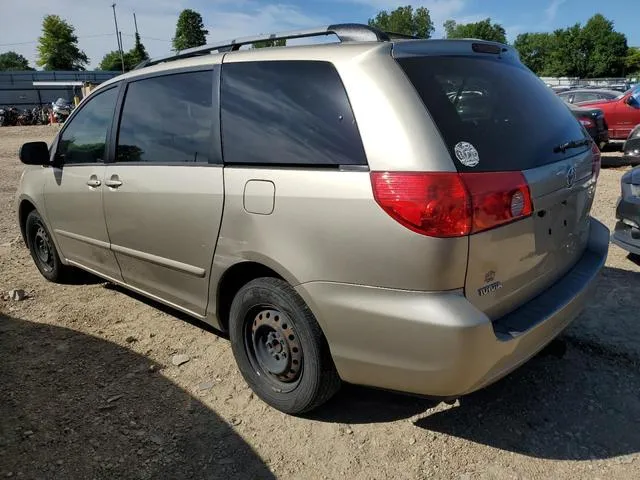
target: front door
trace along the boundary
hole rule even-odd
[[[609,125],[610,137],[617,140],[625,140],[636,125],[640,124],[640,89],[637,87],[634,91],[623,98],[615,102],[615,106],[607,115],[607,121]]]
[[[115,162],[107,166],[105,174],[104,206],[111,245],[121,268],[124,281],[132,287],[190,313],[203,316],[207,305],[209,278],[223,207],[223,175],[218,146],[214,148],[214,124],[218,125],[213,100],[213,73],[211,69],[151,77],[130,82],[127,87],[119,126]]]
[[[109,241],[103,209],[103,181],[106,167],[104,161],[107,157],[109,136],[119,88],[115,86],[96,94],[83,103],[80,108],[64,127],[58,137],[54,154],[57,166],[50,169],[44,187],[45,207],[62,256],[73,264],[84,267],[111,278],[121,280],[120,270],[114,255],[110,250]]]

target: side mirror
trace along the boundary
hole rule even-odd
[[[29,165],[34,165],[47,166],[50,164],[49,159],[49,150],[46,142],[37,141],[39,142],[29,142],[22,145],[19,151],[19,157],[22,163]]]
[[[637,99],[632,95],[625,100],[625,103],[632,107],[637,108],[639,108],[640,106]]]

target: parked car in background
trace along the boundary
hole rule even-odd
[[[595,108],[588,108],[576,106],[568,103],[568,107],[576,118],[587,131],[594,141],[599,147],[601,149],[609,143],[608,127],[602,110]]]
[[[623,148],[623,157],[624,161],[633,164],[640,164],[640,124],[634,128],[625,142]]]
[[[613,243],[633,254],[640,255],[640,167],[637,167],[625,173],[621,180],[621,196],[618,202],[616,213],[617,223],[612,238]]]
[[[596,101],[613,100],[621,96],[620,91],[599,89],[583,89],[570,90],[559,93],[558,96],[567,102],[573,104],[590,101]]]
[[[49,149],[43,141],[24,144],[19,157],[27,165],[18,190],[17,218],[37,269],[50,281],[61,281],[78,267],[193,316],[227,332],[241,375],[261,399],[281,411],[298,414],[319,406],[337,392],[341,381],[451,400],[493,383],[535,355],[567,327],[589,300],[608,251],[610,231],[590,215],[600,168],[600,151],[560,100],[521,61],[512,46],[477,40],[393,40],[390,35],[366,25],[347,24],[308,31],[235,40],[174,53],[101,84],[70,116]],[[343,43],[239,50],[241,46],[268,40],[335,34]]]
[[[609,100],[579,103],[583,107],[593,107],[603,110],[609,130],[609,140],[625,141],[636,125],[640,125],[640,86],[637,86],[613,100]]]

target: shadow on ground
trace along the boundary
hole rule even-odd
[[[216,329],[210,325],[191,316],[145,296],[115,284],[110,283],[106,283],[104,287],[110,290],[116,291],[131,298],[136,300],[176,318],[203,330],[223,338],[227,339],[228,337],[227,333]]]
[[[138,479],[143,478],[266,479],[275,478],[255,452],[213,411],[161,375],[144,357],[112,343],[71,330],[12,318],[0,314],[0,384],[2,388],[0,399],[0,475],[22,478],[99,478]]]
[[[462,398],[456,406],[433,411],[415,421],[415,425],[425,430],[458,437],[490,447],[538,458],[561,460],[605,459],[640,452],[640,375],[637,367],[626,360],[619,361],[598,350],[567,337],[568,349],[563,360],[550,355],[540,355],[501,381],[485,389]],[[436,405],[433,401],[359,387],[347,386],[337,397],[310,417],[320,421],[352,423],[386,422],[419,415]]]
[[[461,399],[460,405],[432,410],[435,401],[355,386],[345,385],[339,394],[326,405],[308,415],[309,419],[323,422],[357,424],[388,422],[424,415],[414,425],[426,430],[443,433],[495,448],[538,458],[565,460],[603,459],[640,452],[640,358],[615,349],[609,338],[617,338],[613,328],[621,327],[629,337],[629,329],[621,324],[621,311],[639,311],[638,272],[606,267],[603,271],[591,302],[585,311],[574,323],[565,337],[569,345],[567,355],[563,359],[541,354],[496,384]],[[37,398],[63,396],[67,404],[47,414],[48,403],[34,407],[51,422],[70,422],[76,412],[88,412],[89,421],[97,422],[99,432],[105,435],[105,425],[112,427],[103,439],[110,452],[103,461],[100,448],[82,445],[88,458],[101,457],[101,475],[124,477],[119,457],[145,471],[146,477],[165,476],[174,478],[207,474],[211,478],[228,477],[223,465],[239,469],[239,478],[262,478],[271,474],[251,450],[211,412],[176,386],[156,375],[149,375],[144,358],[105,342],[70,331],[35,325],[8,319],[17,337],[27,337],[19,354],[21,362],[30,362],[32,370],[44,368],[44,376],[35,375],[31,383],[46,381],[46,386],[32,385]],[[90,340],[76,346],[78,353],[88,357],[88,377],[78,365],[79,371],[67,371],[66,356],[48,358],[46,352],[55,352],[58,344],[71,343],[66,337]],[[123,388],[136,399],[132,414],[119,403],[128,401],[130,394],[115,402],[112,410],[98,410],[110,395],[118,395]],[[212,332],[216,331],[155,302],[116,287],[121,292]],[[0,364],[2,376],[14,375],[10,384],[18,383],[18,360],[15,366]],[[72,384],[70,395],[57,393],[55,382],[82,382]],[[93,426],[81,424],[83,442],[92,438]],[[150,421],[150,427],[127,427],[130,416],[135,422]],[[27,391],[19,390],[22,396],[17,405],[32,401]],[[156,444],[145,435],[158,431],[162,442]],[[6,332],[0,332],[0,347],[6,354]],[[139,442],[135,432],[141,428],[145,431]],[[38,358],[30,349],[45,349]],[[10,431],[14,438],[20,439],[23,433]],[[86,388],[89,392],[90,400],[81,398]],[[45,444],[30,452],[45,451]],[[170,439],[167,450],[159,450]],[[239,452],[227,458],[227,452]],[[128,434],[118,431],[124,427]],[[55,464],[55,453],[50,459]]]
[[[601,164],[602,168],[616,168],[630,166],[635,165],[627,160],[623,158],[619,151],[606,150],[601,152]]]
[[[592,301],[563,338],[569,346],[563,359],[541,354],[496,384],[461,399],[458,406],[427,411],[436,404],[431,401],[358,387],[347,387],[331,402],[312,416],[316,420],[332,422],[363,423],[391,421],[428,413],[415,422],[416,426],[503,450],[538,458],[565,460],[603,459],[640,452],[640,358],[631,351],[638,346],[629,345],[629,351],[615,344],[618,334],[637,335],[637,314],[640,310],[639,273],[606,267],[603,271]],[[625,318],[635,325],[633,332],[621,321]]]
[[[548,357],[535,359],[505,379],[494,385],[462,399],[460,406],[429,415],[416,422],[418,427],[459,437],[496,448],[534,457],[563,460],[605,459],[640,452],[640,401],[637,394],[640,389],[640,376],[636,367],[627,364],[623,366],[591,349],[571,341],[567,356],[561,360]]]

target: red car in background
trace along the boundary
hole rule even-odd
[[[640,84],[626,92],[616,99],[585,102],[576,104],[582,107],[594,107],[603,111],[609,130],[609,139],[613,141],[617,140],[622,141],[626,140],[633,128],[640,124]]]

